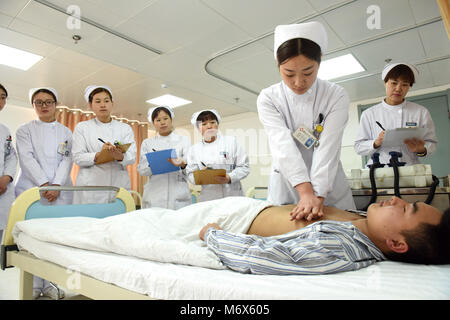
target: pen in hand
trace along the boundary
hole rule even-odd
[[[209,167],[206,165],[201,161],[201,163],[205,168],[206,169],[212,169],[212,167]]]
[[[104,144],[107,143],[105,141],[100,138],[97,139]]]
[[[380,122],[376,121],[376,124],[384,131],[386,131],[382,125],[381,126]]]

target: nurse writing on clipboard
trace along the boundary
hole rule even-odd
[[[274,54],[277,61],[282,81],[262,90],[257,100],[259,118],[264,127],[268,137],[272,158],[272,169],[268,189],[268,200],[276,205],[294,203],[298,204],[291,213],[291,219],[305,219],[310,220],[322,216],[324,204],[342,209],[356,209],[340,160],[340,154],[343,132],[348,120],[349,98],[343,88],[335,84],[317,78],[322,54],[327,49],[327,35],[323,26],[317,22],[306,23],[276,26],[275,33]],[[299,133],[301,142],[292,136]]]
[[[381,77],[384,82],[386,95],[382,102],[367,109],[361,115],[360,126],[354,147],[357,154],[370,156],[375,152],[379,153],[380,162],[384,164],[389,163],[390,157],[389,152],[394,151],[401,152],[402,156],[399,160],[409,165],[420,163],[419,157],[424,157],[431,154],[435,151],[437,143],[437,138],[435,134],[435,127],[429,111],[424,107],[416,103],[405,100],[406,95],[418,77],[419,73],[417,69],[414,65],[403,62],[401,63],[392,63],[385,66]],[[423,140],[415,138],[406,140],[395,147],[383,146],[385,130],[392,130],[398,128],[425,128],[426,132]],[[368,165],[372,164],[372,159],[369,159]]]

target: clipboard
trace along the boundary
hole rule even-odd
[[[225,177],[226,175],[226,170],[224,169],[206,169],[202,170],[197,170],[193,172],[195,183],[196,185],[217,184],[221,184],[214,178],[220,176]]]
[[[423,140],[425,136],[427,129],[425,128],[419,128],[398,128],[391,130],[386,130],[382,143],[382,147],[399,147],[404,145],[404,139],[410,139],[415,138]]]
[[[113,156],[107,151],[102,149],[102,150],[98,156],[95,164],[101,164],[113,161],[115,160]],[[129,143],[125,144],[118,145],[115,147],[119,147],[121,149],[122,153],[125,153],[129,148],[131,144],[132,143]]]
[[[146,157],[153,175],[161,174],[178,171],[181,169],[167,161],[168,158],[177,159],[177,154],[175,149],[167,149],[165,150],[150,152],[145,155]]]

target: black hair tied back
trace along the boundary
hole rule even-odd
[[[320,65],[322,53],[319,45],[311,40],[303,38],[296,38],[288,40],[281,44],[277,50],[277,57],[278,65],[282,64],[290,58],[295,57],[299,55],[303,55],[310,59],[315,61]]]

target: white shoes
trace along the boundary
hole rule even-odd
[[[65,292],[57,287],[57,286],[50,282],[49,283],[45,288],[34,288],[33,291],[33,297],[34,299],[38,299],[44,297],[51,298],[49,299],[55,300],[59,300],[64,298],[65,296]]]

